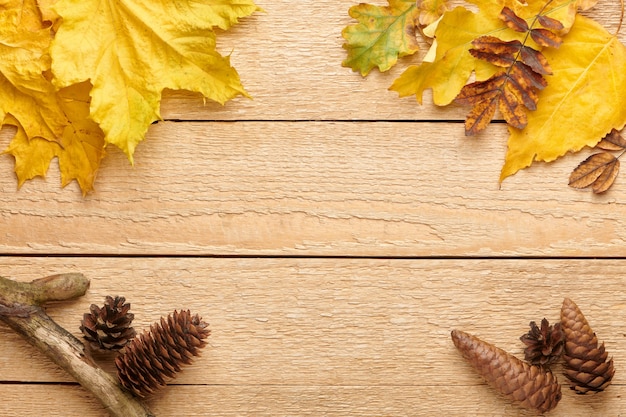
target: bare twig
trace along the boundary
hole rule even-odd
[[[71,273],[51,276],[26,283],[18,282],[0,277],[0,320],[9,326],[71,375],[100,401],[112,417],[155,417],[152,413],[140,402],[120,387],[115,378],[107,373],[98,366],[85,354],[84,345],[75,337],[56,323],[46,314],[41,305],[48,301],[59,301],[72,299],[83,295],[89,286],[89,281],[82,274]]]

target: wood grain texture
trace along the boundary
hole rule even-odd
[[[218,49],[225,54],[231,54],[232,65],[238,70],[243,84],[254,100],[239,98],[222,106],[215,104],[203,105],[200,97],[186,93],[169,91],[162,104],[162,117],[185,120],[449,120],[463,120],[469,108],[458,106],[439,108],[432,105],[430,90],[425,93],[423,106],[418,105],[414,97],[399,98],[396,92],[388,91],[389,86],[409,65],[418,64],[428,48],[428,44],[421,42],[422,49],[416,56],[401,58],[396,66],[386,73],[380,73],[376,68],[365,78],[340,64],[346,58],[341,31],[347,25],[357,23],[348,14],[349,7],[358,4],[361,0],[302,0],[295,3],[291,0],[260,0],[256,3],[268,12],[254,14],[218,38]],[[619,2],[601,2],[587,14],[604,24],[611,33],[618,28],[620,10]],[[618,34],[622,41],[626,40],[626,30]],[[378,5],[386,5],[387,1],[372,1]]]
[[[493,393],[455,351],[449,336],[453,327],[470,332],[516,355],[523,354],[520,338],[530,320],[556,319],[564,296],[576,301],[615,360],[616,373],[613,385],[599,396],[574,396],[564,384],[564,398],[551,416],[616,416],[626,414],[624,366],[626,362],[624,276],[626,264],[626,189],[619,177],[609,194],[599,196],[567,188],[568,174],[589,152],[523,171],[499,185],[497,181],[506,148],[507,129],[497,122],[476,138],[464,138],[462,123],[468,108],[432,106],[429,91],[420,107],[413,96],[401,99],[387,88],[408,65],[418,63],[427,46],[383,75],[375,70],[365,78],[340,65],[345,58],[341,29],[353,22],[347,10],[359,0],[257,0],[267,13],[258,13],[219,37],[219,49],[230,56],[253,100],[238,98],[221,107],[184,92],[165,91],[161,114],[166,121],[151,126],[146,141],[139,145],[132,168],[119,150],[109,149],[93,193],[83,200],[75,183],[60,191],[59,169],[53,164],[47,178],[28,182],[17,192],[10,156],[0,156],[0,275],[26,281],[59,272],[82,272],[93,280],[89,293],[78,301],[48,306],[49,314],[77,336],[80,319],[91,303],[101,303],[106,295],[124,294],[132,303],[138,330],[175,309],[188,308],[207,319],[213,332],[203,355],[149,405],[160,416],[508,416],[529,415]],[[108,414],[80,386],[6,327],[0,327],[0,416],[104,416]],[[613,32],[619,23],[619,3],[601,4],[589,13]],[[12,132],[0,130],[0,148],[5,149]],[[112,373],[111,358],[97,356],[102,366]]]
[[[0,270],[23,281],[48,271],[81,271],[93,280],[88,294],[75,302],[51,305],[47,312],[58,322],[78,335],[78,323],[91,302],[100,304],[106,295],[123,294],[132,304],[136,328],[140,330],[175,308],[189,308],[209,322],[212,333],[201,357],[182,372],[173,389],[152,400],[155,409],[171,407],[170,397],[181,409],[176,413],[162,411],[161,415],[192,415],[208,408],[184,400],[178,389],[197,389],[226,403],[204,415],[231,415],[238,410],[245,415],[309,415],[322,410],[324,415],[415,415],[413,410],[433,411],[445,401],[452,416],[474,410],[490,415],[514,415],[519,411],[490,391],[454,348],[449,331],[458,327],[519,356],[524,348],[518,338],[527,331],[529,320],[557,320],[564,295],[575,299],[615,361],[616,372],[614,383],[606,393],[581,401],[568,389],[554,415],[577,415],[601,406],[616,416],[623,406],[619,398],[624,387],[623,365],[626,351],[622,338],[626,331],[623,294],[609,290],[623,287],[625,260],[367,260],[359,259],[67,258],[1,258]],[[46,389],[59,382],[72,381],[6,328],[0,328],[0,368],[3,382],[22,383],[29,389]],[[0,415],[6,415],[14,407],[11,402],[0,404]],[[589,285],[590,277],[602,277],[602,285]],[[97,357],[110,372],[110,359]],[[62,386],[53,389],[75,392],[74,388]],[[35,408],[39,398],[25,400]],[[98,413],[97,405],[84,405]]]
[[[461,125],[452,123],[334,122],[276,123],[258,122],[162,123],[152,127],[147,142],[141,145],[133,169],[121,153],[113,151],[100,171],[96,192],[82,200],[74,184],[59,192],[57,170],[46,181],[33,180],[15,194],[13,178],[0,178],[2,212],[0,216],[6,230],[0,244],[0,253],[56,254],[196,254],[398,256],[618,256],[624,255],[626,207],[623,200],[624,187],[619,178],[611,192],[603,196],[573,190],[566,185],[569,172],[583,157],[565,158],[548,166],[540,164],[505,181],[499,190],[497,181],[506,145],[499,135],[477,139],[464,138]],[[502,125],[493,125],[488,132],[496,134],[506,130]]]

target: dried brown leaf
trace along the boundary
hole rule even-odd
[[[626,149],[626,141],[621,135],[619,131],[613,128],[610,133],[605,136],[596,146],[597,148],[608,151],[618,151]]]
[[[500,67],[510,67],[516,62],[516,58],[522,46],[521,42],[517,40],[506,42],[498,38],[491,36],[482,36],[471,42],[474,48],[469,50],[470,54],[476,58],[483,60]]]
[[[559,20],[543,15],[538,15],[537,19],[541,26],[542,26],[547,29],[554,30],[558,31],[563,30],[564,26]]]
[[[600,193],[605,191],[611,186],[619,171],[619,161],[613,154],[606,152],[602,152],[591,155],[577,166],[570,175],[569,182],[569,186],[576,188],[585,188],[591,186],[595,193]]]
[[[530,30],[530,34],[533,40],[538,44],[544,47],[558,48],[562,42],[562,38],[549,30],[545,29],[538,28]]]
[[[523,19],[516,15],[514,11],[508,7],[504,7],[501,12],[499,16],[500,19],[503,20],[508,27],[518,32],[527,32],[529,29],[527,22]]]
[[[592,184],[592,190],[595,194],[599,194],[604,192],[608,190],[613,184],[619,172],[620,162],[616,157],[612,163],[607,165],[605,170],[601,174]]]
[[[530,67],[534,71],[539,74],[545,75],[548,74],[552,74],[552,70],[547,60],[544,55],[540,52],[532,48],[523,45],[520,49],[520,53],[521,61]]]

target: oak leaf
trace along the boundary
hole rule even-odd
[[[160,118],[159,109],[162,91],[166,88],[187,90],[201,93],[204,97],[222,104],[239,95],[247,96],[236,71],[230,64],[229,59],[217,53],[214,26],[226,30],[241,17],[248,16],[258,9],[251,0],[215,0],[206,2],[158,0],[147,2],[136,0],[58,0],[52,8],[63,20],[51,46],[53,81],[59,89],[88,80],[92,82],[90,117],[104,130],[106,142],[116,145],[125,152],[131,161],[136,146],[143,139],[150,124]]]
[[[376,66],[382,72],[389,70],[396,63],[398,58],[413,54],[419,50],[416,35],[416,25],[419,11],[416,6],[415,0],[389,0],[389,6],[380,7],[364,3],[353,6],[349,9],[349,15],[360,23],[343,28],[342,35],[346,41],[342,47],[348,51],[348,56],[342,63],[344,67],[349,67],[365,76]]]
[[[420,25],[425,26],[429,25],[433,23],[437,20],[449,9],[450,5],[450,0],[417,0],[417,6],[419,13],[418,17],[418,21]]]
[[[501,172],[500,181],[522,169],[531,165],[534,160],[549,162],[554,160],[570,151],[575,152],[586,146],[594,147],[611,129],[621,129],[626,123],[626,108],[623,104],[623,93],[626,89],[626,47],[614,36],[609,33],[600,25],[591,19],[578,15],[574,24],[559,49],[547,49],[542,51],[551,65],[553,74],[547,87],[539,93],[539,101],[536,111],[528,113],[528,125],[522,130],[509,127],[510,135],[504,165]]]

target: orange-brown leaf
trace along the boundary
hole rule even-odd
[[[618,151],[626,149],[626,141],[621,135],[619,131],[613,128],[610,133],[605,136],[596,146],[597,148],[608,151]]]
[[[523,45],[519,40],[505,41],[493,36],[483,36],[476,39],[471,44],[475,47],[469,50],[470,54],[476,58],[486,61],[494,65],[507,68],[512,66],[519,60],[526,64],[539,74],[551,74],[551,69],[546,58],[538,51],[530,47]]]
[[[511,126],[522,130],[527,124],[527,118],[525,110],[520,106],[524,103],[521,103],[512,86],[510,78],[507,78],[507,82],[504,84],[501,97],[499,103],[499,108],[502,115],[506,122]]]
[[[562,42],[562,38],[549,30],[545,29],[538,28],[530,30],[530,34],[533,40],[538,44],[544,47],[559,48]]]
[[[508,7],[504,7],[501,12],[499,16],[500,19],[503,20],[508,27],[518,32],[525,32],[529,30],[529,27],[526,21],[515,14],[515,13],[512,9]]]
[[[540,25],[547,29],[559,31],[564,29],[564,25],[558,20],[547,16],[545,15],[538,15],[537,19]]]
[[[481,36],[473,41],[472,44],[474,48],[469,50],[470,54],[476,58],[483,60],[500,67],[510,67],[514,63],[522,45],[520,41],[517,40],[506,42],[496,37],[490,36]]]
[[[613,183],[619,171],[619,160],[613,155],[607,152],[603,152],[594,154],[587,158],[576,167],[571,174],[569,180],[569,186],[576,188],[585,188],[591,185],[594,193],[600,193],[606,191]]]
[[[538,97],[536,90],[543,88],[537,88],[533,82],[528,80],[526,73],[530,72],[534,73],[523,64],[519,63],[509,70],[509,79],[510,88],[514,89],[518,98],[528,110],[534,111],[537,107]]]

